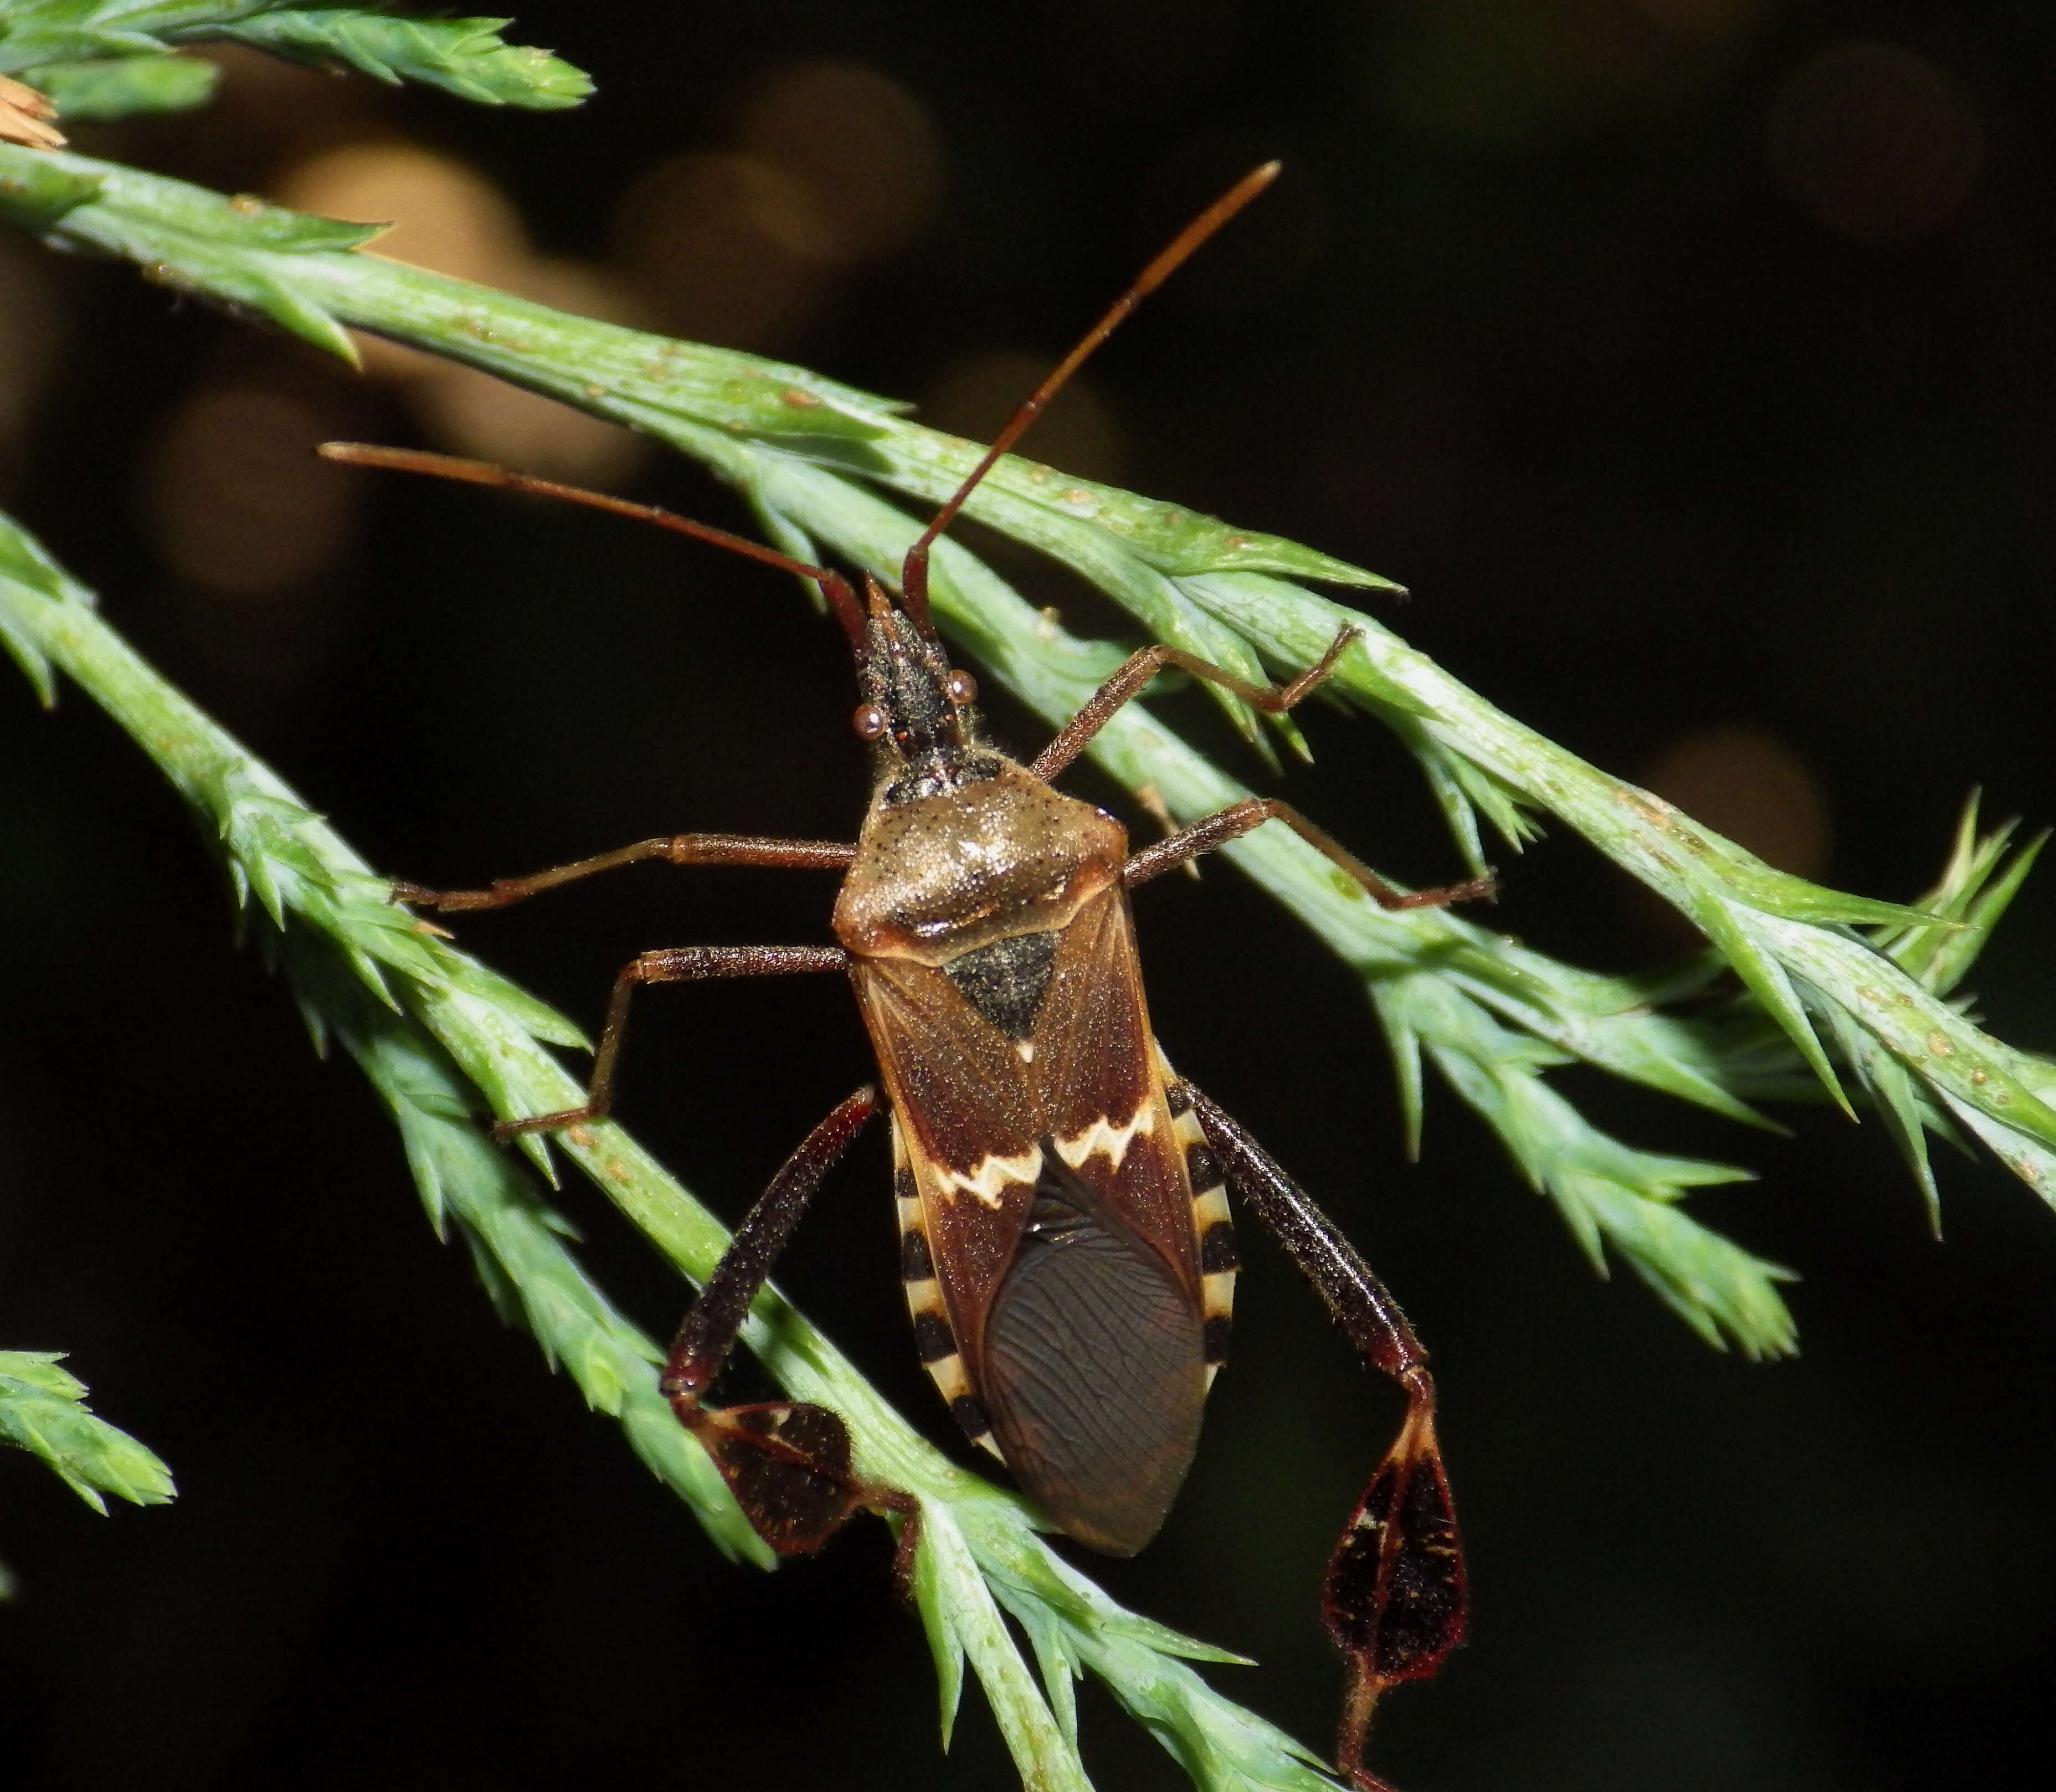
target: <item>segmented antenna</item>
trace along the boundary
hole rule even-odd
[[[1283,165],[1275,160],[1252,170],[1194,220],[1143,269],[1138,277],[1019,407],[953,496],[947,500],[910,550],[903,565],[901,584],[903,607],[924,632],[934,635],[927,599],[928,564],[931,548],[998,461],[1008,453],[1055,395],[1144,299],[1150,295],[1198,249],[1275,180]]]
[[[814,581],[856,647],[863,646],[864,615],[847,579],[834,570],[802,562],[760,543],[662,508],[471,459],[435,453],[346,441],[328,441],[317,446],[321,457],[339,463],[410,473],[559,500],[653,524]]]
[[[1282,164],[1274,160],[1252,170],[1195,219],[1145,267],[1127,290],[1020,405],[967,477],[911,548],[901,568],[901,600],[905,611],[927,636],[935,636],[928,604],[928,566],[932,548],[998,460],[1010,451],[1053,398],[1136,307],[1276,178]],[[662,508],[465,457],[362,443],[330,441],[317,449],[322,457],[339,463],[417,473],[560,500],[650,523],[815,582],[860,655],[865,643],[865,611],[846,577],[832,569],[805,563],[753,540]]]

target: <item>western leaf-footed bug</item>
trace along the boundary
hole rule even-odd
[[[1265,1220],[1365,1359],[1406,1393],[1407,1416],[1352,1515],[1329,1568],[1323,1616],[1350,1670],[1337,1757],[1358,1786],[1382,1786],[1360,1759],[1374,1706],[1386,1687],[1433,1673],[1465,1632],[1466,1583],[1424,1354],[1400,1310],[1345,1239],[1246,1131],[1172,1068],[1152,1033],[1135,951],[1129,892],[1270,820],[1290,826],[1388,909],[1433,905],[1488,893],[1489,880],[1402,895],[1296,811],[1275,798],[1247,799],[1132,853],[1119,821],[1051,786],[1100,728],[1168,664],[1224,686],[1267,713],[1286,712],[1330,676],[1356,637],[1345,627],[1317,663],[1283,686],[1260,686],[1164,645],[1133,655],[1030,763],[1014,762],[986,741],[971,675],[951,666],[927,613],[929,552],[991,467],[1129,311],[1275,177],[1275,164],[1249,174],[1180,233],[1030,397],[906,555],[897,602],[868,576],[862,599],[842,575],[668,512],[467,461],[350,444],[327,444],[330,457],[559,496],[657,523],[813,580],[852,642],[860,698],[852,723],[872,756],[872,801],[855,844],[705,834],[662,837],[480,891],[395,884],[395,898],[447,912],[504,907],[559,884],[639,860],[843,872],[831,945],[683,947],[642,953],[618,976],[583,1104],[496,1125],[496,1135],[570,1126],[607,1113],[632,994],[641,984],[832,971],[851,978],[881,1074],[835,1108],[773,1178],[683,1320],[661,1385],[766,1541],[786,1553],[816,1550],[860,1507],[903,1511],[902,1569],[919,1532],[910,1498],[858,1479],[844,1421],[822,1406],[784,1401],[722,1409],[705,1400],[754,1297],[827,1172],[881,1107],[890,1116],[903,1278],[920,1356],[965,1433],[1001,1459],[1062,1530],[1098,1551],[1130,1555],[1154,1537],[1190,1466],[1206,1392],[1227,1353],[1238,1254],[1226,1197],[1230,1185]]]

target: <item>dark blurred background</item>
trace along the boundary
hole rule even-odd
[[[1286,177],[1101,355],[1034,445],[1038,457],[1310,543],[1405,581],[1414,599],[1378,612],[1495,702],[1801,871],[1900,900],[1931,879],[1967,792],[2038,825],[2056,814],[2046,702],[2056,568],[2056,13],[2038,5],[1615,0],[1258,5],[1172,0],[986,9],[793,0],[761,6],[530,5],[517,30],[594,72],[586,109],[539,118],[232,58],[219,103],[186,118],[77,133],[80,148],[346,216],[399,220],[393,252],[605,315],[789,357],[986,432],[1162,239],[1233,172],[1279,154]],[[727,1565],[425,1228],[392,1131],[348,1065],[316,1061],[284,990],[235,940],[219,872],[160,781],[75,691],[45,716],[18,679],[0,692],[0,1343],[67,1351],[102,1414],[160,1450],[179,1477],[176,1506],[97,1517],[26,1458],[0,1458],[0,1552],[23,1584],[0,1619],[0,1778],[22,1786],[1005,1786],[1011,1774],[976,1691],[945,1761],[922,1637],[892,1600],[878,1525],[773,1577]],[[1789,1139],[1755,1135],[1579,1074],[1559,1086],[1635,1143],[1750,1164],[1760,1182],[1694,1197],[1694,1212],[1795,1270],[1804,1356],[1765,1367],[1710,1352],[1627,1274],[1602,1284],[1469,1111],[1434,1087],[1424,1163],[1403,1163],[1386,1057],[1351,980],[1225,867],[1144,899],[1155,1013],[1171,1054],[1273,1145],[1373,1256],[1435,1352],[1476,1584],[1475,1640],[1436,1685],[1391,1700],[1373,1756],[1410,1789],[2042,1786],[2056,1637],[2056,1224],[2001,1169],[1945,1155],[1943,1245],[1880,1129],[1804,1110]],[[626,524],[322,468],[304,450],[334,433],[425,442],[536,466],[747,526],[722,490],[615,430],[388,349],[358,378],[140,282],[0,241],[0,496],[103,596],[108,615],[383,868],[459,884],[688,827],[846,836],[863,801],[844,650],[788,580]],[[1193,1481],[1160,1542],[1105,1577],[1139,1608],[1261,1659],[1220,1682],[1317,1745],[1328,1736],[1338,1683],[1315,1618],[1326,1550],[1398,1412],[1253,1236],[1240,1329]],[[840,990],[807,979],[648,999],[627,1070],[623,1116],[731,1218],[803,1129],[864,1073],[861,1032]],[[585,1019],[632,951],[660,943],[825,938],[825,880],[649,870],[461,927],[463,941]],[[781,1279],[945,1448],[961,1452],[908,1347],[876,1143],[832,1184]],[[1430,883],[1460,870],[1408,764],[1370,725],[1320,713],[1291,796],[1398,877]],[[1501,924],[1574,961],[1624,970],[1689,944],[1562,830],[1505,869]],[[2056,1041],[2047,877],[2030,888],[1971,982],[1995,1030],[2029,1048]],[[563,1200],[615,1298],[661,1335],[684,1292],[595,1196],[569,1185]],[[1156,1747],[1088,1691],[1086,1759],[1105,1787],[1179,1783]],[[1010,552],[1001,563],[1085,632],[1133,633],[1079,588]],[[1189,695],[1174,713],[1248,777],[1263,775]]]

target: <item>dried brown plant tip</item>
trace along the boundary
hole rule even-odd
[[[68,140],[49,121],[57,117],[57,108],[45,95],[34,89],[5,76],[0,76],[0,140],[34,148],[52,149],[63,148]]]

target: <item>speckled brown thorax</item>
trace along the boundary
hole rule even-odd
[[[858,959],[891,957],[935,966],[1000,940],[1063,928],[1091,898],[1118,883],[1127,849],[1125,831],[1114,818],[1091,805],[1064,795],[1011,762],[1001,760],[998,775],[907,802],[873,805],[860,836],[856,858],[836,902],[832,925],[839,940]]]

